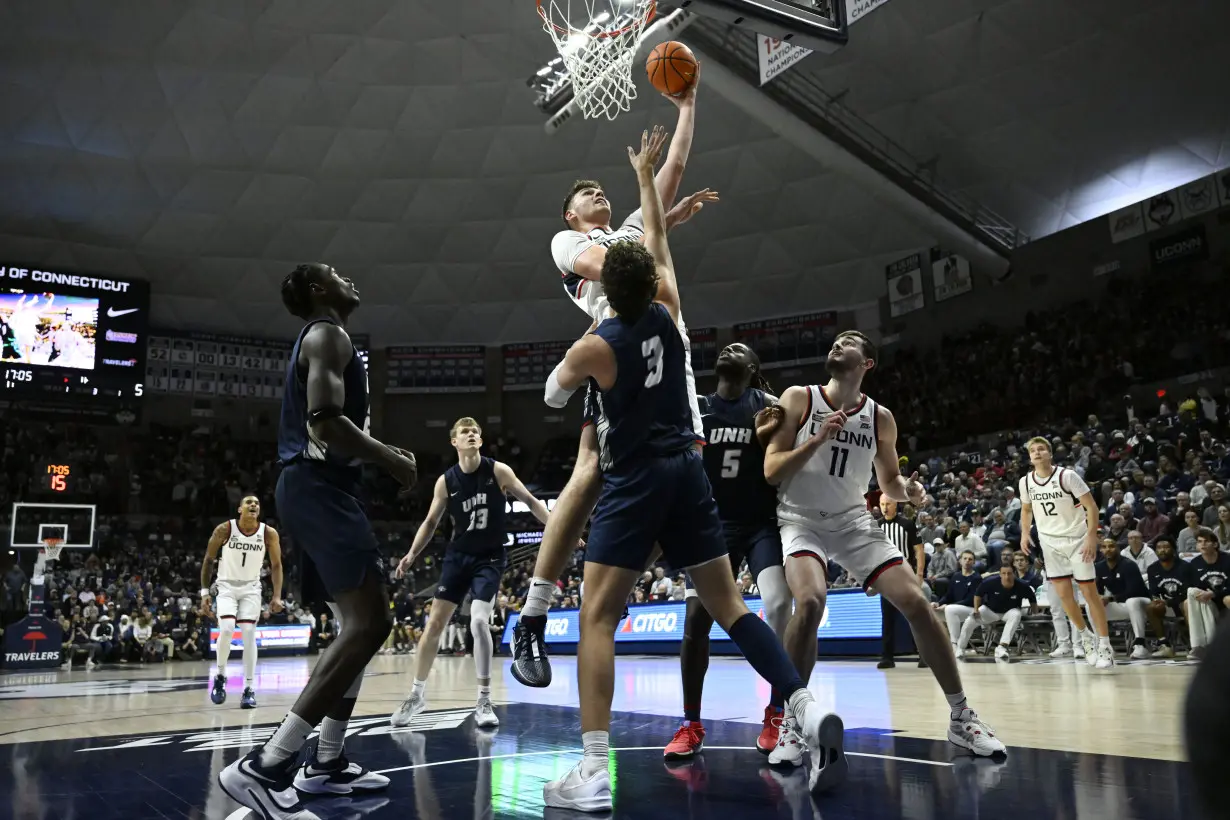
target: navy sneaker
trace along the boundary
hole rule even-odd
[[[534,688],[544,688],[550,685],[552,678],[551,667],[545,644],[544,636],[546,616],[523,616],[519,620],[513,634],[513,660],[511,671],[514,678],[524,685]]]
[[[254,691],[251,687],[246,687],[243,692],[241,699],[241,709],[252,709],[257,708],[257,704]]]
[[[293,762],[289,761],[283,766],[265,768],[260,763],[261,748],[257,748],[221,771],[217,778],[222,789],[231,799],[253,811],[261,820],[321,820],[318,815],[304,808],[294,787],[294,771]]]
[[[320,763],[314,754],[312,759],[307,762],[296,772],[293,783],[295,789],[306,794],[335,795],[382,791],[390,785],[389,778],[366,769],[358,764],[351,762],[343,755],[327,763]]]
[[[217,674],[214,679],[210,695],[212,702],[219,705],[225,702],[227,697],[226,686],[226,677],[221,674]]]

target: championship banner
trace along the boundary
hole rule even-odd
[[[943,255],[939,248],[933,248],[931,252],[931,264],[935,301],[940,302],[972,291],[972,278],[968,259],[958,254]]]
[[[1160,271],[1189,260],[1207,259],[1209,254],[1204,225],[1197,224],[1166,237],[1150,241],[1150,254],[1153,271]]]
[[[548,376],[559,363],[574,342],[568,340],[506,344],[501,347],[504,366],[504,376],[502,389],[515,391],[541,389],[545,384]]]
[[[1112,242],[1118,243],[1144,234],[1146,230],[1143,213],[1142,203],[1136,203],[1113,212],[1107,215]]]
[[[692,328],[687,330],[690,344],[693,371],[694,375],[709,375],[713,373],[717,357],[720,352],[717,347],[717,327]]]
[[[442,345],[438,346],[400,346],[387,348],[388,379],[386,393],[452,393],[481,392],[485,390],[485,347],[476,345]]]
[[[810,50],[758,33],[757,38],[760,81],[761,86],[811,54]],[[846,4],[847,26],[851,26],[871,12],[890,1],[888,0],[854,0]]]
[[[925,303],[923,292],[922,276],[923,260],[922,253],[916,253],[886,266],[886,274],[890,316],[897,317],[922,309]]]
[[[827,311],[737,324],[733,328],[734,340],[747,345],[758,355],[764,368],[771,368],[801,365],[826,361],[837,331],[837,311]]]
[[[882,616],[878,595],[866,596],[861,589],[829,590],[824,614],[816,635],[821,640],[880,639],[882,632]],[[620,621],[615,634],[615,642],[652,642],[681,641],[683,637],[686,607],[684,602],[629,605],[629,615]],[[549,611],[545,632],[545,643],[576,643],[579,638],[579,610],[553,610]],[[748,597],[743,600],[752,613],[763,619],[763,601],[757,597]],[[503,643],[509,644],[520,615],[515,613],[510,616],[502,638]],[[716,622],[710,629],[710,641],[730,642],[728,634]]]

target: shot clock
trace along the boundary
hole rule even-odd
[[[60,461],[53,461],[45,464],[40,477],[40,489],[59,495],[68,495],[75,489],[75,472],[71,463]]]

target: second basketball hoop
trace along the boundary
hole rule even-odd
[[[610,120],[627,110],[638,92],[630,74],[636,46],[646,25],[654,18],[656,0],[538,0],[538,12],[544,23],[544,29],[552,38],[570,76],[575,101],[586,118],[605,116]]]

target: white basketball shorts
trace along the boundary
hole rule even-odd
[[[1085,539],[1085,535],[1075,536],[1050,536],[1039,534],[1041,542],[1045,568],[1049,580],[1060,580],[1066,578],[1074,578],[1079,582],[1087,582],[1094,581],[1096,577],[1094,562],[1084,562],[1081,555]]]
[[[786,558],[815,554],[827,567],[830,562],[837,563],[870,594],[870,588],[884,570],[904,562],[904,556],[889,540],[867,510],[856,510],[822,522],[803,522],[797,519],[779,521],[783,551]]]
[[[219,580],[217,584],[216,613],[218,618],[233,618],[238,622],[257,622],[262,608],[262,597],[260,581],[241,583],[233,583]]]

